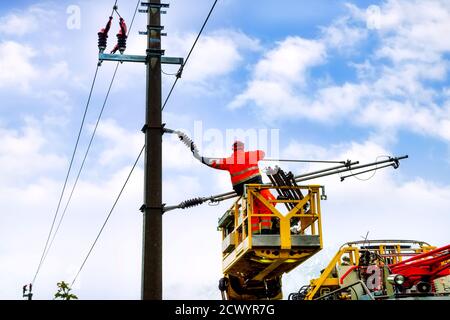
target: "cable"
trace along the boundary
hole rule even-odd
[[[181,74],[185,66],[188,61],[193,50],[196,45],[198,40],[204,29],[216,5],[218,0],[215,0],[203,24],[191,48],[188,54],[176,75],[176,78],[164,102],[162,107],[162,111],[163,111],[169,99],[178,80],[181,76]]]
[[[140,2],[140,0],[137,1],[137,2],[133,16],[129,26],[127,36],[128,36],[130,32],[134,22],[136,14],[138,10]]]
[[[115,0],[115,2],[113,6],[112,12],[110,16],[113,16],[114,12],[115,10],[116,12],[117,5],[117,1],[119,0]]]
[[[367,181],[374,177],[375,173],[376,174],[378,167],[378,165],[376,165],[372,175],[370,177],[366,178],[360,178],[355,175],[354,174],[350,168],[350,171],[353,176],[354,175],[353,177],[361,181]],[[389,158],[389,156],[385,155],[379,155],[381,156],[377,156],[375,162],[377,162],[379,158],[384,157]]]
[[[86,116],[89,106],[93,90],[96,80],[98,72],[99,66],[97,65],[87,101],[79,130],[75,145],[70,162],[63,186],[58,202],[57,208],[55,212],[51,227],[42,253],[41,258],[32,282],[33,286],[36,279],[44,260],[44,256],[52,233],[62,200],[64,194],[68,179],[70,174],[74,159],[78,146],[81,134],[84,124]]]
[[[145,147],[145,144],[141,149],[139,154],[134,163],[121,189],[113,204],[113,205],[108,214],[96,238],[90,248],[81,266],[73,280],[71,284],[71,288],[77,279],[84,266],[92,251],[99,238],[105,227],[111,215],[114,210],[116,205],[122,194],[122,193],[126,186],[128,182],[130,177],[134,170],[140,158]]]
[[[120,16],[118,17],[122,19],[122,17],[118,11],[117,8],[113,10],[118,14],[116,15]]]
[[[74,183],[70,194],[65,207],[62,214],[56,229],[51,240],[46,253],[44,257],[44,261],[48,254],[61,225],[73,195],[75,189],[77,185],[79,178],[84,167],[84,165],[88,155],[94,138],[100,121],[107,101],[118,69],[120,63],[117,63],[106,95],[100,112],[92,134],[87,148],[76,178]]]
[[[175,76],[179,73],[178,72],[174,73],[169,73],[165,72],[162,68],[161,71],[164,75],[171,76]]]
[[[91,136],[89,144],[86,151],[75,181],[69,197],[62,215],[59,221],[55,232],[49,245],[49,240],[51,236],[56,219],[67,183],[68,177],[71,169],[83,126],[88,107],[91,97],[99,66],[98,64],[96,70],[94,77],[85,111],[75,147],[69,167],[69,169],[65,181],[62,193],[61,194],[58,205],[47,240],[41,258],[38,268],[32,282],[33,285],[42,265],[45,260],[52,245],[62,222],[70,202],[83,168],[97,129],[99,123],[109,96],[111,88],[114,82],[117,71],[119,65],[119,61],[117,64],[112,78],[99,115],[93,132]],[[128,36],[132,28],[135,18],[139,6],[140,0],[138,0],[135,8],[132,20],[129,27],[127,36]],[[116,0],[113,9],[111,17],[115,10],[116,10],[117,0]]]

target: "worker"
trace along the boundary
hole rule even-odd
[[[246,184],[263,184],[262,178],[258,166],[258,161],[263,159],[265,156],[265,152],[261,150],[244,152],[244,143],[240,141],[235,141],[232,146],[233,154],[227,158],[218,159],[202,157],[195,153],[194,154],[195,157],[204,164],[213,168],[223,170],[227,170],[230,174],[232,184],[235,192],[241,197],[244,193],[244,188]],[[269,234],[271,229],[271,217],[267,216],[261,217],[252,217],[251,221],[252,229],[252,234]],[[256,199],[254,203],[254,211],[258,214],[269,214],[272,212],[262,202]],[[268,189],[264,189],[259,192],[266,200],[274,200],[275,198]],[[261,231],[260,228],[259,223],[261,223]]]

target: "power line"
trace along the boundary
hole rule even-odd
[[[115,10],[116,12],[117,5],[117,1],[119,0],[115,0],[115,2],[113,6],[112,12],[110,16],[113,16],[114,12]]]
[[[78,146],[81,134],[84,124],[86,116],[89,106],[94,86],[97,77],[99,66],[97,65],[87,101],[79,130],[75,145],[70,162],[63,186],[59,199],[56,211],[55,212],[51,227],[41,257],[39,264],[33,279],[32,284],[33,286],[42,265],[44,257],[50,238],[57,216],[65,190],[69,176],[70,174],[74,159]]]
[[[106,95],[93,132],[92,134],[86,151],[75,181],[66,205],[57,226],[56,230],[53,234],[52,240],[49,242],[61,203],[65,190],[77,148],[84,123],[87,111],[90,101],[95,81],[98,73],[99,65],[97,65],[86,108],[84,113],[82,122],[70,163],[69,168],[64,184],[52,224],[37,270],[33,279],[32,284],[34,283],[42,265],[44,262],[53,243],[64,217],[71,200],[73,194],[82,171],[88,154],[90,150],[94,137],[110,93],[111,88],[114,82],[119,64],[118,62],[115,69]],[[139,6],[140,0],[138,0],[134,12],[127,35],[128,36],[132,28]],[[114,4],[111,16],[112,16],[115,10],[120,17],[116,7],[117,1]]]
[[[176,75],[176,78],[163,104],[162,109],[163,111],[171,95],[178,80],[181,76],[182,72],[192,53],[194,48],[196,45],[214,9],[216,5],[218,0],[215,0],[203,24],[191,48],[188,54]]]
[[[106,95],[103,104],[93,131],[87,148],[85,153],[74,183],[70,194],[65,207],[62,214],[56,229],[51,240],[46,253],[43,260],[45,260],[58,232],[67,210],[78,182],[86,160],[88,155],[94,138],[100,121],[107,101],[118,69],[120,63],[117,63],[114,73],[112,78]]]
[[[108,214],[96,238],[90,248],[81,266],[73,280],[71,284],[71,288],[73,286],[83,268],[93,249],[99,238],[111,215],[114,210],[117,203],[121,196],[124,189],[128,182],[130,177],[134,170],[140,158],[145,147],[145,144],[141,149],[139,154],[134,163],[121,189],[118,195],[115,200],[113,205]]]

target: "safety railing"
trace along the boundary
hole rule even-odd
[[[300,240],[306,236],[315,236],[322,248],[321,230],[320,191],[322,187],[318,185],[300,186],[275,186],[267,185],[249,184],[243,197],[239,198],[219,221],[219,229],[221,229],[223,234],[223,253],[226,255],[245,241],[248,247],[252,247],[254,236],[261,238],[261,234],[252,229],[252,222],[258,219],[260,224],[264,219],[271,220],[270,237],[280,240],[275,242],[280,246],[280,249],[289,249],[293,246],[297,245]],[[298,191],[302,194],[302,199],[288,198],[279,197],[275,199],[266,199],[261,193],[262,190],[269,190],[273,191],[277,189],[288,189]]]

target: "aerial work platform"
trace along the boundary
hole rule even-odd
[[[226,292],[229,299],[281,299],[281,276],[285,273],[290,271],[322,249],[320,199],[321,186],[317,185],[303,186],[279,186],[251,184],[246,186],[246,191],[219,220],[218,228],[222,233],[222,266],[225,279],[221,290]],[[262,217],[270,217],[271,227],[269,234],[252,234],[251,227],[252,218],[260,218]],[[266,188],[284,195],[291,191],[291,196],[281,196],[273,200],[267,200],[259,193]],[[255,200],[263,204],[265,210],[261,210],[261,205],[255,206]],[[261,213],[257,211],[264,211],[267,213]]]

